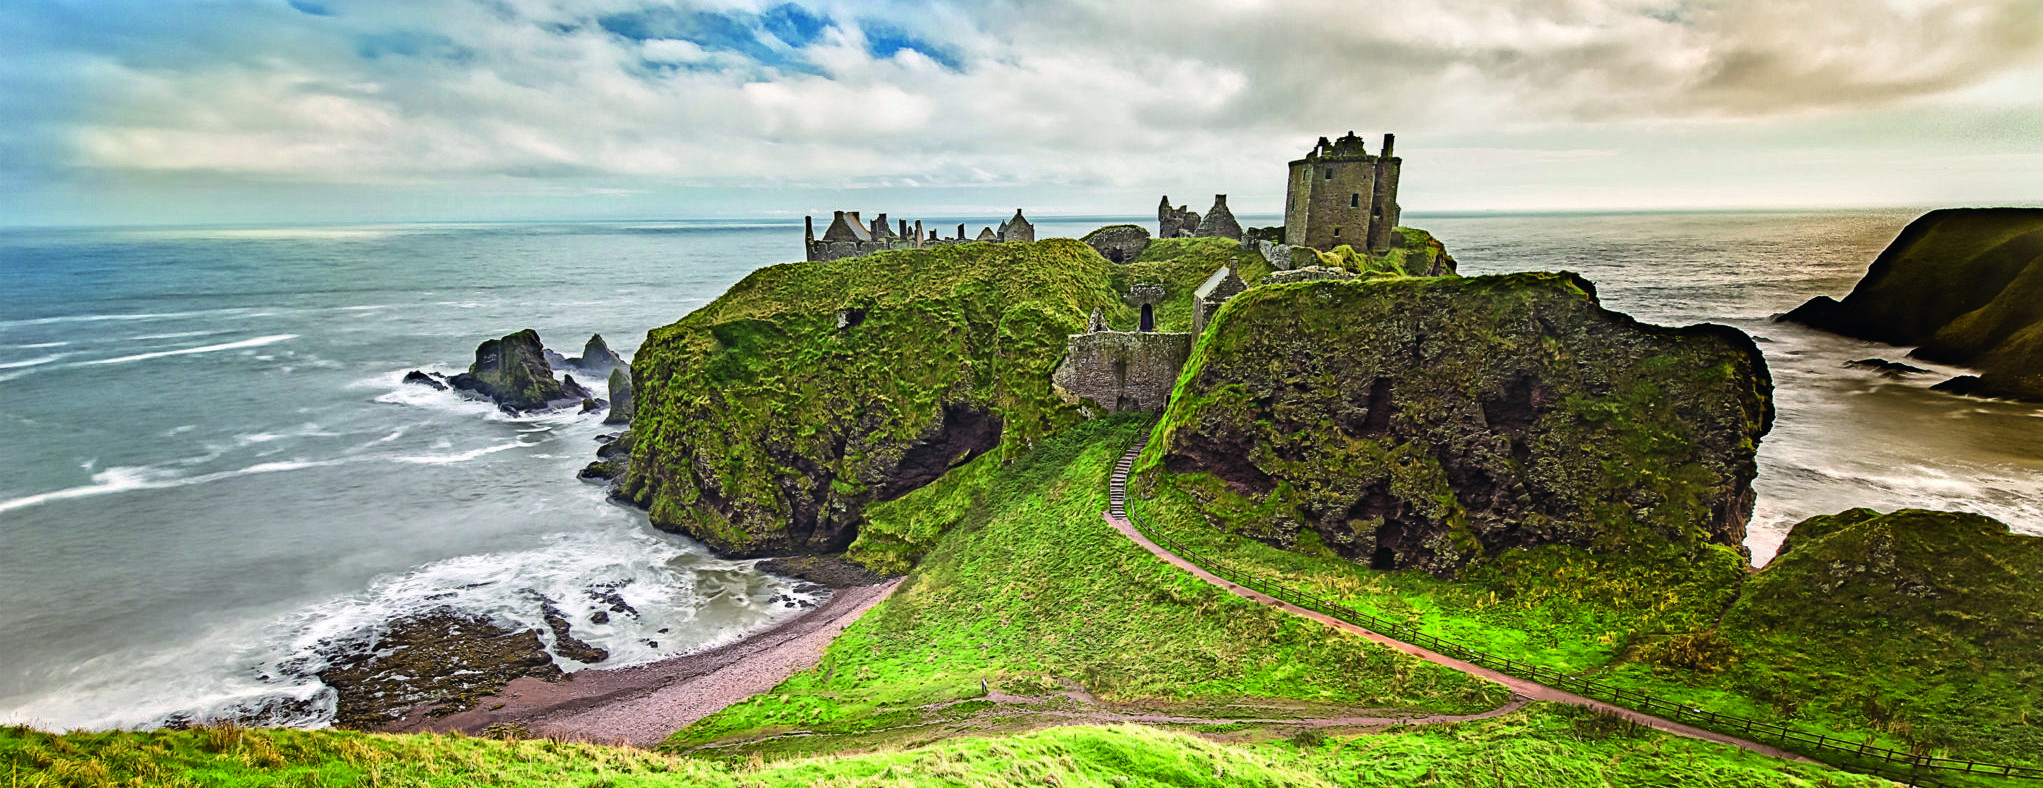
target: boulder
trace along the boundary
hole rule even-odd
[[[571,390],[555,379],[544,354],[544,349],[536,330],[525,329],[498,339],[487,340],[477,347],[475,360],[467,372],[450,378],[448,382],[455,388],[487,396],[507,412],[528,412],[578,404],[588,394],[570,381]]]
[[[1981,370],[1970,392],[1978,395],[2043,401],[2043,207],[1935,210],[1911,222],[1871,265],[1863,278],[1841,302],[1822,295],[1778,318],[1861,339],[1915,347],[1911,357]]]
[[[1232,300],[1197,345],[1137,473],[1138,493],[1167,483],[1193,498],[1209,518],[1240,533],[1283,548],[1323,550],[1381,570],[1417,569],[1448,578],[1503,550],[1554,543],[1599,551],[1717,546],[1741,552],[1752,507],[1756,444],[1772,424],[1771,383],[1763,356],[1744,333],[1717,324],[1670,328],[1646,325],[1600,307],[1589,284],[1570,274],[1516,274],[1490,277],[1316,281],[1252,288]]]
[[[628,366],[617,366],[610,371],[607,382],[608,388],[609,411],[604,421],[605,424],[620,424],[629,425],[636,410],[633,399],[631,370]]]

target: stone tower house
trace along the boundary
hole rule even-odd
[[[1380,157],[1368,155],[1364,141],[1352,132],[1331,143],[1323,136],[1305,158],[1290,163],[1285,215],[1285,244],[1328,251],[1343,244],[1370,251],[1388,250],[1401,213],[1396,198],[1401,160],[1393,156],[1394,135],[1385,134]]]

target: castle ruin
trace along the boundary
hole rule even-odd
[[[864,223],[857,211],[835,211],[832,222],[820,238],[815,234],[813,217],[805,216],[805,260],[822,261],[863,256],[886,250],[917,249],[971,242],[1030,242],[1035,239],[1034,226],[1024,217],[1021,208],[998,228],[984,227],[976,237],[967,237],[965,224],[958,224],[955,238],[941,238],[935,229],[925,232],[922,221],[899,220],[898,229],[890,227],[886,213],[879,214],[870,224]]]
[[[1168,196],[1163,195],[1158,211],[1158,238],[1203,237],[1221,237],[1239,241],[1243,240],[1243,229],[1228,207],[1225,194],[1216,194],[1214,204],[1204,216],[1183,206],[1172,208]]]
[[[1364,141],[1351,131],[1332,143],[1322,136],[1305,158],[1290,163],[1285,214],[1285,244],[1329,251],[1340,245],[1380,252],[1390,248],[1401,210],[1396,200],[1401,159],[1393,157],[1394,135],[1385,133],[1380,156],[1369,155]]]

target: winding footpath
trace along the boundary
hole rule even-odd
[[[1363,637],[1403,653],[1503,685],[1518,696],[1588,708],[1675,735],[1726,744],[1773,757],[1814,764],[1812,759],[1772,746],[1652,716],[1492,670],[1399,641],[1367,629],[1232,583],[1157,545],[1138,530],[1126,515],[1126,481],[1135,461],[1147,445],[1149,437],[1145,432],[1119,461],[1110,477],[1109,510],[1102,515],[1109,525],[1158,558],[1232,594],[1343,630]]]

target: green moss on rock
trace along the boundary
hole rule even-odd
[[[986,452],[1002,457],[1080,418],[1050,391],[1049,377],[1069,334],[1079,330],[1091,309],[1121,304],[1108,284],[1113,266],[1076,240],[1051,240],[1024,244],[971,244],[881,253],[869,257],[774,266],[755,272],[708,306],[652,333],[634,361],[636,441],[624,493],[649,509],[654,525],[700,538],[722,553],[745,556],[842,551],[853,541],[866,504],[897,497]]]
[[[1324,549],[1380,569],[1418,568],[1446,577],[1507,548],[1558,543],[1602,552],[1643,549],[1691,551],[1713,543],[1741,550],[1753,498],[1754,451],[1771,422],[1771,384],[1762,355],[1741,331],[1714,325],[1668,328],[1645,325],[1599,307],[1588,284],[1570,274],[1517,274],[1509,276],[1302,282],[1255,288],[1227,303],[1195,349],[1139,471],[1138,488],[1167,481],[1197,498],[1211,520],[1280,547],[1293,548],[1308,530]]]

